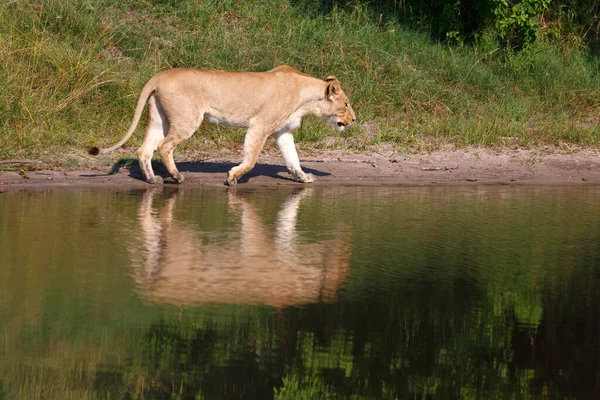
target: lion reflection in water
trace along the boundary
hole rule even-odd
[[[282,307],[322,301],[327,302],[333,301],[337,290],[347,273],[349,253],[348,231],[338,226],[332,227],[331,238],[317,242],[309,242],[300,238],[296,230],[299,207],[302,199],[312,193],[312,189],[300,189],[290,193],[278,213],[274,227],[265,224],[251,200],[232,191],[228,192],[228,206],[233,213],[240,216],[241,224],[239,234],[232,234],[230,229],[216,233],[221,236],[227,235],[227,240],[206,240],[208,233],[173,217],[181,191],[172,192],[158,211],[153,208],[154,199],[162,194],[164,189],[156,188],[145,192],[140,204],[138,214],[142,235],[142,250],[133,252],[134,262],[136,266],[135,279],[143,297],[154,302],[181,305],[204,303],[263,304],[275,307]]]

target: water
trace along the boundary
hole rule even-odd
[[[0,399],[104,398],[119,399],[493,399],[600,398],[600,212],[600,188],[473,187],[465,188],[337,188],[237,190],[159,188],[147,191],[61,190],[0,192]]]

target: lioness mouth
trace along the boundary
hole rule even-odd
[[[337,125],[340,127],[344,127],[347,125],[342,122],[337,122]]]

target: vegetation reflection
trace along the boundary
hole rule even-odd
[[[0,398],[61,398],[352,399],[599,398],[600,320],[600,215],[596,212],[600,193],[594,189],[507,189],[405,188],[385,189],[315,188],[310,190],[226,191],[154,189],[150,191],[85,193],[77,192],[3,193],[0,211]]]

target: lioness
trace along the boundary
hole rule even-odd
[[[245,174],[253,168],[268,137],[273,134],[288,169],[294,180],[307,183],[315,181],[315,177],[302,171],[291,131],[300,125],[302,117],[308,114],[314,114],[328,120],[338,131],[342,131],[356,120],[356,116],[337,79],[330,75],[324,81],[300,72],[285,64],[266,72],[235,72],[214,70],[174,69],[161,72],[152,77],[143,88],[139,98],[130,128],[124,137],[115,145],[106,149],[90,148],[89,153],[95,155],[112,151],[122,146],[131,136],[136,128],[146,102],[149,104],[149,119],[143,143],[137,152],[141,170],[147,183],[163,183],[163,178],[154,175],[151,163],[152,154],[158,148],[163,164],[178,183],[184,182],[184,176],[177,170],[173,157],[173,150],[178,144],[192,136],[204,119],[213,123],[236,127],[247,127],[242,162],[228,172],[226,184],[232,186]]]

